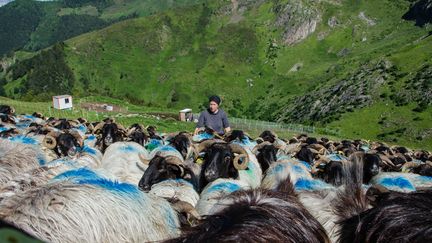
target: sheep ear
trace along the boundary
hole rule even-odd
[[[169,164],[168,166],[167,164],[167,170],[170,172],[174,173],[176,176],[176,178],[182,178],[184,175],[184,169],[177,165],[173,165]]]

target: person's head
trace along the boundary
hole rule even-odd
[[[220,106],[221,101],[220,97],[216,96],[216,95],[209,97],[209,110],[212,112],[216,112],[219,108],[219,104]]]

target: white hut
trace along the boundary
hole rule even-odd
[[[73,107],[72,102],[72,96],[70,95],[60,95],[58,96],[53,96],[53,107],[56,109],[70,109]]]
[[[186,108],[187,109],[180,110],[179,113],[179,120],[182,121],[193,121],[192,114],[192,109]]]

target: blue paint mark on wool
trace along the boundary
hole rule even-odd
[[[213,134],[205,133],[201,133],[203,134],[198,134],[194,136],[193,136],[192,140],[194,141],[198,141],[196,142],[208,139],[213,139],[214,137],[214,135]]]
[[[24,115],[23,117],[27,119],[35,120],[34,119],[36,118],[34,116],[30,115]]]
[[[5,127],[0,127],[0,132],[2,132],[10,129]]]
[[[30,123],[31,122],[18,122],[20,123],[16,123],[15,126],[20,129],[24,129],[29,127]]]
[[[338,161],[347,160],[347,158],[346,157],[339,154],[331,154],[327,156],[327,158],[333,161]]]
[[[14,142],[18,142],[24,144],[34,145],[38,145],[39,143],[36,139],[29,137],[28,137],[21,135],[17,135],[19,136],[10,137],[9,140]]]
[[[383,178],[377,183],[385,187],[395,187],[414,191],[415,189],[415,188],[412,184],[407,178],[401,177],[390,177],[386,178]]]
[[[82,154],[83,153],[87,153],[92,155],[96,155],[97,152],[96,149],[90,147],[86,145],[81,149]]]
[[[123,193],[135,195],[139,195],[140,191],[139,191],[138,187],[131,184],[114,181],[109,180],[109,179],[100,178],[98,179],[86,179],[78,180],[77,182],[78,184],[91,185],[97,186],[108,190],[115,193],[120,192],[118,193]]]
[[[53,179],[56,180],[62,180],[71,179],[76,182],[77,181],[85,179],[88,180],[93,179],[91,180],[103,179],[103,178],[93,171],[89,169],[84,167],[85,168],[79,168],[81,169],[67,171],[58,175]]]
[[[160,151],[174,151],[178,152],[174,147],[166,145],[167,146],[162,146],[157,149]]]
[[[83,133],[85,134],[87,131],[87,127],[82,124],[81,124],[76,128],[79,130]]]
[[[87,137],[86,140],[91,141],[95,140],[96,138],[96,136],[95,135],[91,135]]]
[[[270,172],[275,173],[279,174],[283,172],[288,164],[286,163],[282,164],[280,164],[276,165],[272,171]]]
[[[298,175],[303,175],[308,173],[304,168],[299,165],[293,165],[292,167],[294,172]]]
[[[37,158],[39,165],[43,166],[44,165],[46,164],[46,161],[43,155],[38,155]]]
[[[299,191],[306,190],[312,191],[313,190],[321,190],[327,188],[331,187],[330,186],[322,181],[314,179],[312,179],[300,178],[295,184],[295,189]]]
[[[299,160],[299,162],[305,166],[309,171],[313,168],[312,167],[308,162]]]
[[[137,151],[135,147],[134,149],[134,147],[130,145],[125,145],[127,146],[123,146],[122,145],[121,150],[128,153],[136,152]]]
[[[114,181],[104,178],[99,175],[95,172],[89,169],[84,167],[76,170],[67,171],[55,177],[53,180],[64,180],[68,179],[77,184],[86,185],[93,185],[101,188],[106,189],[114,193],[124,193],[128,194],[137,195],[140,193],[138,187],[131,184]]]
[[[236,191],[240,189],[240,186],[237,184],[230,182],[222,182],[224,183],[217,184],[213,186],[212,186],[208,189],[208,193],[211,193],[215,191],[223,191],[231,193],[232,192]]]

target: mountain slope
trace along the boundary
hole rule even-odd
[[[70,70],[74,76],[69,78],[73,95],[84,96],[90,94],[97,94],[127,99],[133,102],[152,106],[181,108],[187,106],[197,110],[204,104],[207,96],[215,93],[223,95],[225,109],[233,116],[288,122],[305,123],[339,129],[342,137],[361,137],[424,147],[432,143],[431,127],[432,121],[430,73],[432,50],[431,26],[417,27],[415,23],[401,19],[410,8],[411,1],[399,0],[369,1],[325,1],[277,0],[269,1],[215,1],[183,8],[177,8],[147,17],[122,21],[102,30],[78,36],[53,49],[65,57],[65,65],[57,66],[45,75],[59,77],[56,73]],[[35,69],[48,70],[49,62],[38,62],[35,56],[31,61],[20,61],[3,72],[6,94],[12,97],[31,99],[47,99],[52,93],[43,89],[43,79],[35,79]],[[41,82],[40,89],[29,94],[28,84]]]
[[[0,44],[0,56],[21,49],[33,51],[42,49],[54,44],[59,41],[63,41],[75,36],[91,31],[103,28],[111,24],[125,19],[146,16],[175,7],[186,6],[203,2],[202,0],[185,0],[179,1],[161,0],[70,0],[48,1],[20,0],[15,0],[0,8]]]

